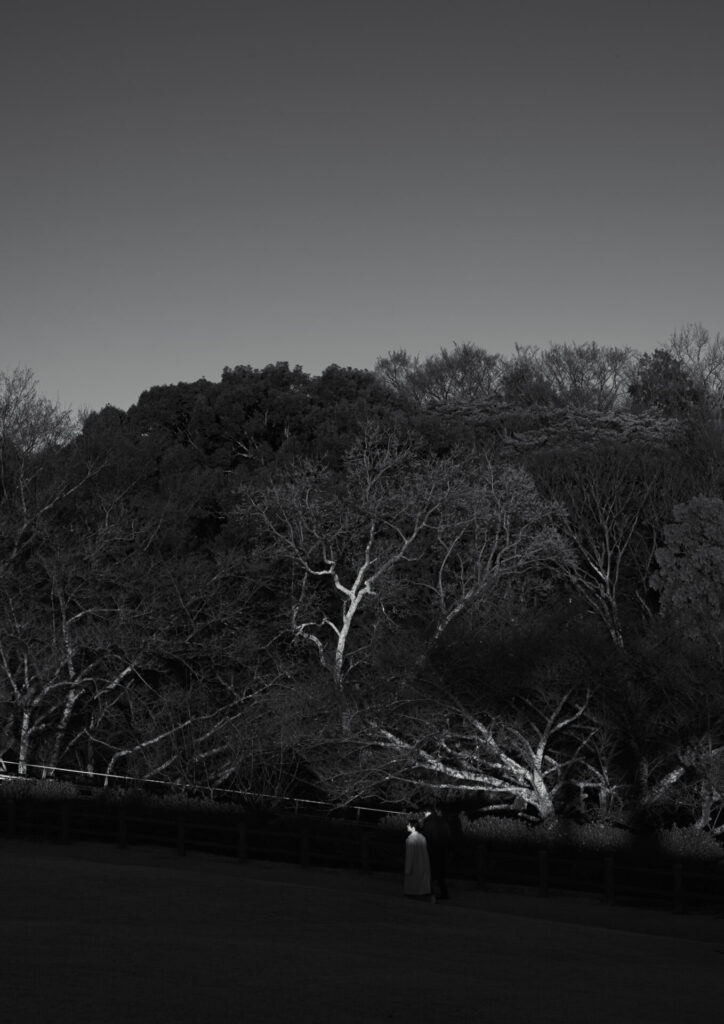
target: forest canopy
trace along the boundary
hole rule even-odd
[[[127,411],[108,406],[77,421],[42,396],[31,370],[0,371],[0,767],[21,775],[67,769],[170,783],[180,787],[316,796],[339,805],[361,801],[408,802],[424,794],[538,821],[560,816],[628,823],[678,822],[724,832],[724,707],[721,611],[724,594],[723,446],[724,338],[689,324],[651,355],[588,344],[519,349],[507,359],[466,343],[423,360],[399,350],[379,359],[373,371],[330,366],[318,377],[286,364],[226,367],[219,380],[150,387]]]

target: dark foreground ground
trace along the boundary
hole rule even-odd
[[[452,902],[433,905],[407,902],[401,895],[401,878],[255,862],[238,865],[196,853],[183,860],[171,851],[152,848],[116,849],[99,845],[57,847],[18,841],[0,841],[0,1015],[9,1024],[206,1024],[285,1022],[372,1024],[378,1022],[534,1024],[669,1024],[718,1017],[724,995],[724,919],[611,907],[591,899],[547,898],[456,887]]]

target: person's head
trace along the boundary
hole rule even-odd
[[[413,816],[408,819],[407,824],[407,829],[410,834],[419,831],[421,822],[418,817]]]

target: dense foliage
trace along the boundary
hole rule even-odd
[[[694,324],[652,355],[588,345],[519,350],[509,361],[466,344],[423,361],[398,351],[379,360],[375,372],[330,367],[318,378],[286,365],[226,368],[219,380],[150,388],[128,411],[107,407],[77,423],[41,396],[29,370],[0,375],[0,759],[21,774],[71,768],[203,788],[220,786],[276,794],[314,795],[337,802],[411,800],[425,792],[531,821],[560,818],[685,826],[724,831],[724,706],[721,610],[724,593],[724,490],[720,410],[724,380],[724,341]]]

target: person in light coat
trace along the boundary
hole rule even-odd
[[[412,898],[434,900],[431,888],[430,864],[425,836],[420,831],[420,819],[412,818],[407,822],[408,836],[406,842],[404,888],[404,895]]]

